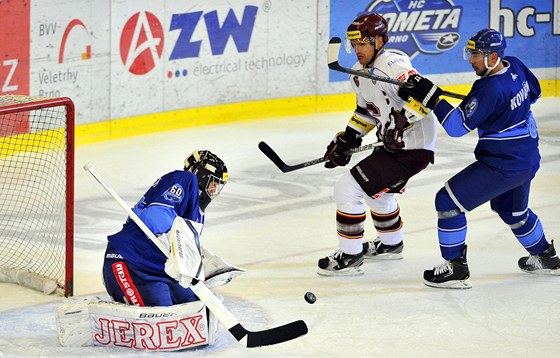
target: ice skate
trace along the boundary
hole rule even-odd
[[[378,239],[369,241],[363,243],[363,249],[362,253],[365,259],[370,260],[398,260],[403,258],[402,252],[404,245],[402,241],[395,245],[388,245],[384,244]]]
[[[530,256],[519,258],[518,265],[521,270],[528,273],[539,274],[545,274],[560,275],[560,259],[557,255],[552,241],[548,248],[540,254],[534,256]]]
[[[354,255],[346,254],[339,250],[333,254],[318,261],[318,274],[324,276],[356,276],[361,275],[364,273],[360,266],[363,264],[363,257],[362,253]]]
[[[466,245],[463,250],[463,255],[456,259],[450,261],[446,261],[441,265],[434,267],[433,269],[424,271],[424,283],[428,286],[438,288],[463,289],[467,289],[473,287],[469,279],[470,274],[466,258]]]

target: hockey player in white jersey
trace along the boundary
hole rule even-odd
[[[338,133],[328,146],[325,155],[327,169],[347,165],[351,157],[343,153],[360,145],[363,137],[374,130],[378,140],[384,142],[384,147],[379,147],[340,178],[334,189],[334,197],[336,204],[336,217],[339,248],[335,253],[318,261],[318,274],[327,276],[356,275],[363,274],[362,265],[364,258],[379,259],[402,259],[404,228],[395,194],[402,193],[409,179],[433,162],[437,128],[437,122],[431,113],[423,118],[403,112],[406,94],[396,85],[351,75],[350,82],[356,94],[356,108],[344,131]],[[384,48],[388,40],[386,20],[380,14],[370,13],[358,17],[348,27],[346,35],[347,49],[353,48],[358,61],[353,69],[406,82],[409,76],[417,73],[407,56],[394,53]],[[367,215],[367,206],[377,232],[364,240],[364,225]]]

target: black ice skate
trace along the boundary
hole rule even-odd
[[[402,241],[395,245],[388,245],[384,244],[378,239],[376,240],[368,241],[363,243],[363,249],[362,253],[365,259],[380,260],[397,260],[403,258],[402,252],[404,246]]]
[[[539,254],[534,256],[523,257],[519,259],[518,264],[519,268],[523,271],[528,273],[539,274],[547,274],[560,275],[560,259],[557,255],[552,241],[546,250]]]
[[[361,253],[354,255],[346,254],[339,250],[332,255],[318,260],[318,274],[324,276],[354,276],[361,275],[364,273],[360,266],[363,264],[363,256]]]
[[[434,267],[433,269],[424,271],[424,283],[428,286],[438,288],[463,289],[467,289],[473,287],[469,279],[470,274],[466,259],[466,244],[460,257],[450,261],[445,261],[442,265]]]

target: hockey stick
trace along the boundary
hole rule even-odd
[[[339,64],[338,60],[341,43],[341,39],[338,37],[332,37],[329,42],[327,55],[328,67],[333,70],[336,71],[354,75],[370,79],[397,85],[404,88],[412,88],[414,85],[410,83],[397,80],[386,77],[379,76],[365,72],[343,67]],[[448,91],[442,90],[442,95],[453,98],[462,99],[466,98],[466,96]]]
[[[223,304],[208,288],[202,281],[194,280],[190,287],[199,299],[204,302],[209,309],[215,314],[218,319],[239,342],[250,348],[276,344],[291,340],[307,334],[308,330],[307,326],[304,321],[300,320],[267,330],[257,331],[247,331]],[[129,216],[139,227],[167,257],[167,250],[162,243],[109,185],[105,182],[91,164],[86,164],[83,169],[88,171],[96,180],[117,202],[127,213]]]
[[[327,161],[328,160],[323,157],[308,161],[293,165],[287,165],[269,145],[263,141],[261,141],[258,146],[261,151],[284,173],[293,171]],[[383,145],[383,142],[377,142],[366,145],[344,152],[344,154],[348,155],[364,151],[375,148]]]

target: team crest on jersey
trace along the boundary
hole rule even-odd
[[[530,114],[527,123],[528,121],[528,127],[531,138],[537,138],[538,136],[537,126],[533,116],[534,115]]]
[[[163,193],[164,198],[169,201],[176,203],[181,202],[183,199],[184,194],[184,190],[182,186],[181,185],[177,183],[172,186],[167,190]]]
[[[478,103],[477,99],[473,97],[466,105],[465,108],[465,114],[467,118],[469,118],[474,114],[478,107]]]

